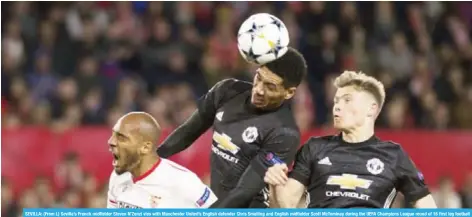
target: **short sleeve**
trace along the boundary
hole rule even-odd
[[[424,177],[422,173],[418,170],[413,162],[406,152],[402,149],[400,149],[398,156],[396,168],[397,181],[396,186],[397,189],[404,194],[407,201],[412,202],[416,201],[430,194],[429,190],[424,181]]]
[[[197,104],[199,112],[202,116],[202,117],[206,119],[208,118],[212,118],[215,116],[216,112],[221,105],[221,103],[224,97],[225,97],[225,93],[228,91],[232,84],[236,82],[236,80],[232,79],[226,79],[221,81],[216,84],[204,95],[198,100]]]
[[[288,128],[279,128],[270,134],[267,139],[262,146],[256,157],[252,161],[252,165],[258,174],[259,174],[263,177],[268,168],[273,165],[277,163],[285,163],[289,165],[294,161],[295,155],[300,144],[300,136],[298,131],[294,129]]]
[[[292,170],[289,175],[289,178],[292,178],[298,181],[302,184],[306,186],[309,184],[310,179],[312,172],[312,168],[313,156],[309,141],[301,147],[296,154],[294,166]]]
[[[198,176],[189,171],[182,181],[186,182],[180,185],[182,190],[181,195],[192,203],[195,207],[200,208],[207,208],[217,201],[217,197],[208,186],[203,183]]]

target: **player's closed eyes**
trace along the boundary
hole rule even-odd
[[[272,83],[262,81],[262,80],[259,75],[260,74],[256,74],[255,78],[256,77],[255,81],[256,79],[256,83],[262,82],[264,87],[264,89],[268,89],[270,91],[276,91],[277,87]]]
[[[267,88],[268,89],[271,91],[275,91],[276,90],[276,86],[274,84],[270,83],[266,83],[264,84]]]

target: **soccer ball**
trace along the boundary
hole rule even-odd
[[[287,52],[289,41],[289,33],[284,23],[276,17],[267,13],[259,13],[251,16],[242,23],[238,32],[238,49],[243,58],[249,62],[259,64],[266,64],[279,58]]]

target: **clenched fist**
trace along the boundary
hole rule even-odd
[[[286,164],[275,164],[268,169],[265,175],[264,180],[267,184],[274,185],[284,185],[288,180],[287,171],[288,173],[288,168]]]

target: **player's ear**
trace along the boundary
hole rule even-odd
[[[140,150],[141,152],[141,154],[147,154],[153,151],[153,143],[148,141],[149,142],[145,142],[143,146],[142,146]]]
[[[369,116],[367,117],[374,117],[374,119],[377,115],[379,106],[378,105],[376,102],[373,102],[369,107],[367,115]]]
[[[292,98],[295,94],[296,90],[296,87],[289,87],[291,88],[287,88],[285,91],[285,96],[283,97],[287,100]]]

